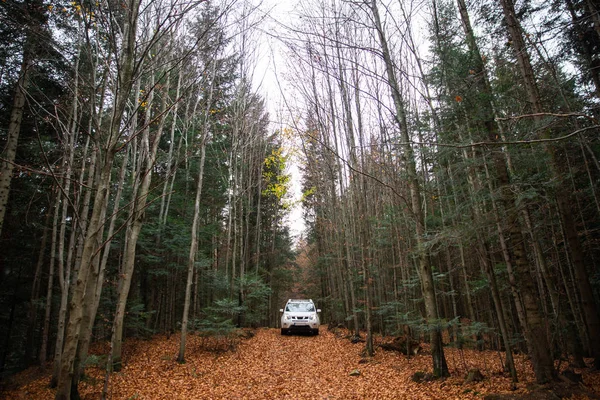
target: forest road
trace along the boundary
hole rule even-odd
[[[430,371],[431,357],[426,350],[417,356],[408,358],[395,352],[377,350],[375,356],[368,360],[361,356],[365,343],[352,344],[347,338],[335,334],[322,325],[320,335],[281,335],[279,329],[260,328],[253,331],[254,337],[241,340],[236,349],[216,352],[214,344],[193,333],[188,334],[184,364],[177,363],[180,335],[157,335],[150,340],[128,339],[124,346],[124,366],[121,371],[111,374],[108,396],[109,400],[240,399],[356,400],[361,399],[440,399],[481,400],[485,393],[512,393],[509,376],[500,372],[502,368],[497,352],[445,348],[453,376],[448,379],[416,384],[411,378],[416,371]],[[48,388],[49,370],[42,372],[35,366],[15,377],[11,390],[0,393],[1,399],[22,399],[45,400],[54,398],[54,389]],[[105,375],[105,368],[100,363],[86,368],[87,378],[78,384],[82,400],[97,400],[102,391]],[[531,369],[524,357],[517,357],[520,376],[524,378],[517,392],[527,392],[526,386],[533,380]],[[469,368],[479,368],[487,378],[482,382],[466,385],[463,380]],[[97,343],[92,351],[101,359],[108,351],[107,343]],[[350,376],[357,369],[360,375]]]
[[[161,351],[157,351],[156,344],[147,349],[145,343],[136,343],[128,354],[129,360],[122,372],[113,376],[112,381],[113,399],[313,399],[413,399],[417,397],[409,391],[416,389],[409,378],[395,362],[403,360],[396,355],[381,354],[391,357],[392,362],[375,360],[361,364],[364,343],[352,344],[349,340],[337,336],[322,325],[319,335],[281,335],[279,329],[262,328],[255,331],[255,336],[240,343],[236,351],[217,354],[205,351],[198,336],[189,336],[186,363],[180,365],[173,362],[172,354],[176,354],[178,340],[164,340]],[[359,376],[350,376],[350,372],[357,369],[361,372]]]

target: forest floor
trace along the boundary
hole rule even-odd
[[[411,378],[416,371],[431,371],[432,362],[426,345],[420,354],[409,358],[396,352],[385,351],[377,347],[375,357],[368,359],[361,357],[365,343],[352,344],[340,329],[330,331],[323,325],[319,336],[281,336],[278,329],[259,329],[251,332],[250,338],[236,340],[236,350],[224,350],[231,342],[211,342],[197,335],[188,336],[185,364],[176,363],[179,341],[177,334],[170,337],[157,336],[150,340],[128,340],[124,347],[124,366],[122,371],[112,374],[107,397],[113,399],[397,399],[554,399],[566,397],[533,384],[533,374],[529,363],[524,356],[516,355],[516,362],[521,382],[512,391],[509,375],[502,372],[501,355],[494,351],[460,350],[446,347],[445,352],[451,374],[447,379],[416,383]],[[49,375],[38,368],[32,368],[13,377],[0,393],[0,399],[54,399],[54,390],[48,388]],[[569,399],[600,398],[600,372],[577,371],[582,373],[583,384],[569,385]],[[105,371],[99,365],[88,367],[86,379],[79,386],[82,399],[99,399],[104,381]],[[485,378],[479,382],[465,383],[469,369],[478,368]],[[97,345],[94,351],[106,355],[106,345]],[[375,342],[381,344],[382,338],[378,337]]]

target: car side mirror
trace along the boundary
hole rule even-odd
[[[285,311],[282,309],[281,309],[278,311],[282,313]]]
[[[317,309],[317,313],[320,313],[321,311],[321,309]]]

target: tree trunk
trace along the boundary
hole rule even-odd
[[[2,152],[2,160],[0,160],[0,232],[1,234],[6,211],[14,168],[14,164],[21,127],[27,91],[30,83],[29,77],[33,62],[33,41],[38,39],[33,33],[29,33],[26,40],[23,51],[23,58],[19,78],[16,83],[15,91],[7,135],[7,141],[5,147]],[[37,1],[32,3],[39,3]]]
[[[594,298],[588,272],[585,264],[583,251],[575,225],[575,221],[570,206],[570,197],[563,182],[563,168],[561,159],[553,144],[545,144],[545,152],[551,156],[551,170],[557,185],[555,194],[561,219],[570,253],[579,291],[588,334],[590,338],[600,337],[600,320]],[[538,115],[533,119],[539,125],[543,125],[541,114],[544,110],[532,67],[519,23],[516,17],[513,0],[501,0],[507,27],[517,59],[522,80],[526,90],[533,113]],[[532,357],[535,366],[537,357],[541,358],[544,365],[538,365],[536,369],[536,379],[540,382],[545,382],[555,378],[556,374],[553,367],[547,359],[548,350],[547,343],[540,343],[537,356]],[[591,339],[590,343],[594,359],[594,366],[600,369],[600,341]],[[543,318],[531,317],[527,314],[530,324],[538,323],[543,326]],[[548,129],[543,129],[541,135],[545,138],[550,138],[550,133]],[[539,336],[532,332],[536,339],[540,340]],[[528,308],[528,312],[536,310]],[[528,306],[533,307],[533,303]]]
[[[150,133],[153,120],[151,112],[156,89],[154,76],[151,76],[148,96],[145,100],[145,110],[144,125],[140,140],[139,169],[134,173],[137,175],[133,193],[134,198],[132,206],[130,224],[127,229],[123,263],[119,285],[117,304],[114,320],[115,327],[111,341],[112,356],[111,354],[112,368],[116,371],[120,371],[122,364],[121,357],[122,339],[127,300],[135,267],[136,247],[143,225],[146,206],[149,194],[152,172],[155,163],[158,147],[164,126],[163,121],[167,98],[163,97],[161,109],[158,119],[159,127],[152,138]],[[166,90],[169,90],[169,79],[167,79]]]
[[[46,260],[46,252],[48,233],[50,231],[49,224],[52,214],[52,204],[50,204],[46,212],[46,216],[43,228],[43,232],[38,259],[35,270],[30,299],[27,312],[28,312],[28,324],[26,337],[27,339],[25,353],[25,361],[27,365],[34,363],[38,356],[35,352],[36,348],[35,343],[35,334],[37,322],[38,308],[37,302],[39,298],[40,285],[42,273],[42,268]]]
[[[185,350],[188,320],[191,296],[191,292],[198,242],[198,228],[200,220],[200,203],[201,199],[206,155],[206,143],[208,135],[210,111],[213,105],[212,101],[214,89],[216,70],[216,54],[214,60],[212,67],[209,93],[204,114],[204,118],[201,137],[199,143],[201,155],[200,156],[198,178],[194,206],[194,212],[192,225],[190,250],[188,256],[186,288],[182,320],[180,346],[177,360],[180,364],[185,362]],[[232,275],[232,284],[235,277]]]
[[[64,137],[64,176],[59,188],[63,193],[62,209],[58,247],[58,259],[59,279],[61,290],[61,299],[59,312],[57,336],[53,366],[53,371],[50,383],[50,387],[55,387],[59,382],[61,366],[61,360],[63,349],[68,302],[69,290],[71,278],[71,263],[72,259],[74,238],[77,227],[74,226],[71,233],[67,250],[67,259],[65,263],[65,248],[67,225],[68,218],[73,217],[73,215],[69,216],[69,208],[72,204],[71,184],[72,182],[71,176],[73,171],[74,155],[76,140],[75,136],[78,116],[78,102],[73,100],[73,103],[69,121],[66,129],[62,132]],[[75,100],[77,97],[79,76],[78,72],[79,60],[77,56],[74,67],[75,72],[74,83],[74,88]],[[71,210],[75,214],[78,210]]]
[[[126,9],[124,34],[117,88],[115,92],[114,107],[108,132],[99,131],[106,134],[104,146],[103,162],[98,180],[95,185],[96,190],[90,219],[82,251],[81,266],[76,278],[72,298],[69,305],[70,313],[64,350],[62,351],[60,374],[56,396],[56,400],[69,400],[71,392],[71,383],[73,376],[73,365],[79,340],[85,290],[93,259],[98,255],[97,243],[100,241],[98,237],[100,228],[103,223],[101,217],[105,212],[107,194],[111,180],[112,166],[121,130],[122,119],[129,97],[133,82],[132,78],[134,69],[136,34],[140,2],[129,0]]]
[[[54,214],[53,219],[50,258],[47,289],[46,294],[46,302],[42,335],[42,342],[40,350],[40,365],[45,368],[48,350],[48,342],[50,330],[50,318],[51,314],[53,290],[55,261],[58,229],[58,220],[60,213],[60,208],[59,206],[62,193],[57,188],[54,203]]]
[[[408,175],[411,207],[416,226],[416,240],[418,255],[418,267],[426,313],[427,324],[431,326],[431,339],[434,376],[440,377],[449,376],[448,368],[444,353],[440,323],[438,316],[437,303],[432,270],[428,262],[424,247],[425,230],[420,191],[417,175],[415,158],[413,150],[410,144],[411,140],[409,135],[404,104],[394,70],[394,66],[388,46],[386,37],[382,27],[376,0],[371,0],[371,9],[379,39],[387,75],[387,82],[391,91],[395,107],[395,118],[399,127],[405,153],[406,166]]]
[[[186,288],[184,306],[181,329],[181,335],[179,351],[177,360],[180,364],[185,362],[185,350],[189,310],[190,306],[191,291],[195,266],[195,261],[198,244],[198,229],[200,217],[200,204],[204,171],[205,153],[205,146],[206,130],[204,130],[200,146],[201,156],[197,187],[194,205],[194,212],[191,236],[191,242],[187,270]]]

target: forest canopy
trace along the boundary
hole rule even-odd
[[[449,375],[444,346],[501,350],[512,380],[518,380],[512,354],[528,353],[539,384],[557,379],[556,360],[567,360],[572,366],[600,368],[600,208],[599,115],[600,95],[600,4],[594,0],[427,0],[294,1],[293,11],[279,16],[270,1],[232,0],[16,0],[0,2],[0,151],[0,377],[7,377],[34,364],[50,368],[58,399],[76,398],[92,342],[108,341],[107,376],[121,369],[124,337],[180,336],[178,362],[185,362],[187,332],[223,335],[243,327],[278,326],[280,308],[291,295],[314,299],[329,326],[343,325],[365,341],[365,354],[374,355],[374,333],[430,342],[433,377]],[[289,212],[301,205],[306,232],[295,240],[290,233]],[[270,52],[271,67],[258,59]]]

